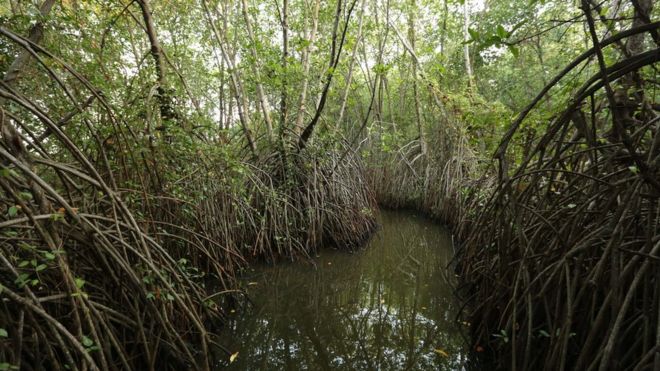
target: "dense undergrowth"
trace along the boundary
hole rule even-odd
[[[233,156],[226,146],[218,152],[217,145],[170,132],[154,138],[130,131],[135,125],[120,115],[104,94],[67,64],[23,38],[3,29],[2,33],[35,57],[40,73],[32,76],[67,101],[71,111],[64,122],[4,81],[0,90],[4,102],[11,102],[15,109],[2,111],[3,132],[1,185],[4,210],[2,221],[0,285],[3,298],[0,322],[10,337],[0,351],[0,357],[17,369],[132,369],[186,367],[208,369],[215,361],[209,358],[209,350],[215,347],[214,334],[222,325],[227,305],[241,297],[233,279],[248,261],[305,258],[323,245],[333,244],[341,248],[355,248],[374,230],[374,199],[368,188],[360,158],[340,148],[322,150],[316,145],[308,146],[302,154],[293,150],[285,161],[278,151],[259,153],[256,158]],[[165,149],[186,145],[186,150],[178,151],[175,157]],[[90,95],[90,103],[81,106],[76,97]],[[75,136],[62,130],[64,124],[76,128]],[[47,128],[39,135],[33,130],[40,127]],[[239,146],[232,153],[242,153]]]
[[[528,108],[533,108],[547,92],[575,69],[589,63],[596,64],[595,74],[584,83],[548,125],[546,130],[538,135],[524,158],[508,169],[514,153],[521,153],[509,140],[524,126],[527,109],[514,122],[496,152],[500,174],[496,188],[484,206],[466,239],[459,260],[459,273],[470,288],[470,301],[473,307],[469,313],[474,342],[492,350],[491,361],[500,369],[640,370],[657,368],[660,325],[660,303],[658,257],[660,250],[660,154],[657,109],[652,108],[653,94],[645,94],[644,86],[659,58],[657,44],[645,50],[641,44],[633,44],[634,38],[658,27],[658,23],[634,28],[600,42],[594,37],[593,46],[556,77]],[[629,52],[618,62],[606,68],[602,54],[627,37]],[[587,19],[593,35],[594,25],[587,10]]]
[[[323,7],[321,1],[274,2],[259,6],[247,1],[174,2],[172,7],[143,0],[131,2],[87,2],[43,0],[38,7],[22,0],[0,5],[0,22],[0,69],[4,75],[0,87],[0,369],[208,369],[227,360],[216,336],[227,312],[243,297],[235,277],[252,262],[305,259],[324,246],[355,249],[375,230],[375,205],[415,208],[452,225],[460,243],[455,262],[471,328],[473,356],[495,369],[644,370],[659,366],[660,324],[658,280],[660,144],[657,96],[658,22],[653,22],[651,1],[613,2],[614,9],[584,0],[581,10],[565,2],[488,2],[492,9],[470,28],[468,2],[420,2],[338,1]],[[542,92],[526,108],[520,104],[541,88]],[[221,360],[212,359],[213,349],[220,349]],[[523,111],[507,130],[512,114]]]
[[[380,205],[390,208],[410,208],[423,212],[431,217],[448,222],[455,226],[457,235],[463,237],[475,219],[479,205],[483,203],[491,182],[487,177],[479,178],[480,163],[465,135],[451,129],[438,133],[428,139],[429,150],[422,152],[418,139],[383,151],[382,146],[374,145],[367,157],[369,183]],[[374,143],[380,143],[379,138],[374,138]]]
[[[632,29],[597,43],[562,71],[516,119],[495,151],[498,161],[492,168],[479,163],[474,147],[457,131],[444,130],[429,139],[428,152],[422,153],[418,140],[383,151],[382,139],[376,138],[370,157],[370,180],[380,203],[389,207],[413,207],[450,224],[459,238],[459,249],[455,262],[462,284],[458,291],[467,306],[463,317],[471,323],[472,355],[486,367],[505,370],[641,370],[657,368],[660,324],[658,258],[660,250],[660,185],[658,117],[653,94],[645,94],[644,85],[654,75],[652,65],[658,61],[658,49],[643,49],[641,43],[618,63],[605,67],[601,50],[657,29],[658,23]],[[542,132],[531,127],[529,115],[551,90],[589,63],[596,65],[594,75],[583,82]],[[454,128],[445,118],[443,128]]]
[[[181,362],[185,367],[208,368],[212,361],[205,356],[214,345],[213,332],[221,327],[227,305],[240,297],[233,278],[248,262],[263,259],[271,261],[306,257],[322,246],[331,244],[341,248],[356,248],[374,229],[374,199],[367,187],[360,159],[350,155],[337,162],[339,155],[309,156],[284,171],[275,160],[235,162],[230,167],[219,158],[198,159],[177,182],[165,182],[160,190],[129,186],[145,179],[126,179],[116,176],[111,180],[118,186],[110,186],[107,179],[85,168],[84,160],[99,154],[92,151],[84,153],[74,143],[69,151],[28,157],[30,168],[23,152],[0,151],[6,161],[1,182],[9,215],[2,223],[2,289],[7,298],[1,316],[4,327],[11,335],[13,346],[2,349],[2,357],[18,367],[33,368],[58,368],[61,364],[92,368],[166,368]],[[128,174],[144,174],[155,170],[149,166],[137,164],[123,170]],[[71,139],[58,132],[54,137],[65,143]],[[37,112],[21,112],[21,122]],[[81,158],[72,164],[69,156]],[[127,158],[114,158],[119,163]]]

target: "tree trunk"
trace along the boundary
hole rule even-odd
[[[472,88],[474,78],[470,58],[469,46],[466,42],[470,39],[469,32],[469,21],[470,23],[469,14],[469,0],[464,0],[463,9],[464,16],[463,33],[465,43],[464,46],[464,61],[467,75],[468,79],[468,86]]]
[[[423,155],[426,155],[426,144],[422,119],[419,95],[418,96],[417,79],[417,64],[411,54],[411,59],[413,78],[413,90],[415,111],[416,123],[419,135],[420,145],[421,151]],[[408,14],[408,33],[410,46],[413,51],[415,50],[415,20],[414,16],[416,9],[416,4],[415,0],[410,0],[410,8]]]
[[[282,58],[281,62],[283,75],[281,79],[282,83],[281,91],[280,112],[280,122],[282,133],[286,127],[287,115],[287,70],[287,61],[289,56],[288,45],[288,0],[283,0],[281,24],[282,28]]]
[[[204,11],[207,18],[213,34],[221,50],[222,57],[230,72],[230,78],[231,86],[237,105],[237,109],[242,130],[249,147],[252,153],[253,157],[257,157],[257,150],[255,142],[249,129],[249,125],[247,116],[248,110],[248,103],[241,82],[240,77],[234,63],[233,52],[230,57],[229,49],[225,46],[226,40],[226,35],[219,32],[209,10],[206,0],[202,0]]]
[[[310,52],[315,42],[318,28],[318,17],[320,5],[320,0],[315,0],[314,9],[312,15],[312,28],[307,38],[309,44],[304,48],[302,57],[303,71],[303,79],[299,101],[299,106],[294,129],[295,133],[298,134],[303,130],[303,123],[306,110],[306,101],[309,82],[310,58]]]
[[[351,15],[357,2],[355,0],[348,8],[340,38],[339,35],[339,25],[342,12],[342,0],[338,0],[337,5],[333,28],[331,47],[328,69],[325,75],[325,81],[317,108],[314,115],[301,134],[298,143],[298,151],[303,150],[307,144],[317,124],[321,114],[324,108],[331,83],[341,56]]]
[[[154,61],[158,84],[157,91],[161,118],[164,120],[173,119],[177,116],[172,106],[172,102],[167,89],[166,78],[164,66],[165,57],[161,46],[153,23],[152,12],[150,5],[149,0],[137,0],[138,5],[140,6],[143,19],[145,23],[145,28],[151,47],[151,54]]]
[[[259,70],[260,68],[257,64],[259,60],[255,45],[256,40],[254,34],[248,12],[247,0],[242,0],[242,12],[246,26],[246,31],[247,31],[250,43],[250,52],[255,62],[251,66],[252,72],[255,76],[255,80],[257,96],[266,125],[267,132],[269,139],[272,139],[273,133],[273,125],[268,110],[269,105],[262,86],[261,77]]]

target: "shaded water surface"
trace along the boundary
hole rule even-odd
[[[460,370],[465,362],[465,351],[455,316],[457,308],[447,277],[454,277],[446,268],[452,253],[451,237],[446,230],[417,215],[403,212],[382,212],[380,219],[382,228],[362,251],[352,254],[327,249],[322,251],[313,263],[305,262],[256,268],[244,283],[254,304],[251,310],[230,322],[232,343],[226,345],[229,350],[238,354],[229,368],[239,370],[314,370],[337,369],[398,370],[407,369],[418,370],[433,369]]]

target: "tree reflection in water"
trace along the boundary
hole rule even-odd
[[[446,230],[414,214],[398,212],[383,212],[381,216],[382,228],[365,249],[355,254],[326,250],[315,260],[316,266],[309,263],[282,264],[258,269],[245,283],[255,306],[246,315],[232,319],[228,329],[234,342],[225,345],[230,351],[240,353],[229,368],[239,370],[323,370],[327,369],[412,370],[436,369],[460,370],[466,362],[466,353],[456,316],[457,307],[452,294],[447,265],[452,253],[451,238]]]

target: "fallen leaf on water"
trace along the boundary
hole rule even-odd
[[[449,357],[449,354],[447,352],[440,348],[438,348],[434,349],[435,352],[445,357]]]
[[[232,363],[235,361],[238,356],[239,352],[234,352],[236,353],[231,354],[229,358],[229,362]]]

